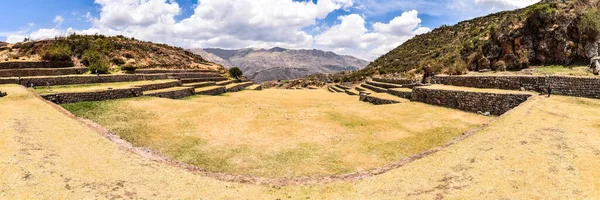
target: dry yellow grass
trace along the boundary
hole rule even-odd
[[[177,101],[155,98],[148,98],[65,105],[67,109],[84,118],[90,119],[115,132],[136,145],[156,149],[178,160],[205,168],[211,171],[247,175],[271,177],[321,176],[348,173],[373,169],[444,144],[466,131],[482,125],[492,119],[474,114],[418,103],[406,103],[394,105],[376,106],[358,101],[358,97],[331,93],[324,90],[313,91],[305,90],[266,90],[232,93],[225,96],[191,98],[186,101]]]
[[[167,199],[378,199],[432,199],[437,198],[458,199],[593,199],[600,196],[600,147],[600,100],[594,100],[555,96],[551,98],[537,97],[517,108],[483,131],[447,149],[384,174],[359,181],[323,185],[275,187],[239,184],[218,181],[191,173],[186,170],[150,161],[124,150],[76,121],[67,117],[49,105],[36,98],[19,86],[0,85],[0,90],[9,92],[9,96],[0,100],[0,199],[98,199],[121,198]]]

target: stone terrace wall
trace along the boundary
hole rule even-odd
[[[379,105],[392,104],[400,103],[400,102],[392,100],[380,98],[368,95],[363,95],[361,94],[359,100],[365,102],[371,103],[375,105]]]
[[[398,90],[388,89],[387,93],[389,93],[390,94],[401,98],[410,99],[412,98],[412,91],[402,91]]]
[[[246,83],[240,83],[240,84],[233,87],[229,88],[226,89],[227,92],[237,92],[245,89],[245,88],[250,86],[254,84],[252,82],[248,82]]]
[[[213,89],[198,92],[195,94],[202,95],[206,95],[215,96],[221,94],[226,93],[226,88],[223,86],[219,86],[221,87],[216,87]]]
[[[218,71],[211,70],[197,69],[138,69],[134,72],[137,74],[150,74],[169,73],[200,73],[209,72],[218,73]]]
[[[182,86],[181,81],[169,81],[171,82],[162,83],[150,84],[135,86],[141,88],[143,92],[144,91],[155,90],[169,88],[173,87]]]
[[[178,99],[183,98],[189,96],[191,96],[195,94],[194,88],[180,88],[182,89],[166,91],[157,93],[147,94],[143,94],[147,96],[152,96],[162,98]]]
[[[398,79],[380,78],[374,78],[371,80],[378,82],[390,83],[392,84],[405,85],[414,83],[417,82],[409,79]]]
[[[123,82],[139,81],[148,80],[155,80],[168,79],[167,75],[131,75],[125,74],[123,75],[102,75],[99,77],[86,75],[88,76],[78,75],[74,76],[46,77],[24,77],[20,79],[12,77],[13,78],[0,78],[0,84],[16,84],[25,85],[29,82],[33,83],[36,86],[46,86],[48,83],[50,86],[59,85],[66,85],[87,84],[100,83]]]
[[[74,66],[73,62],[67,61],[58,61],[56,62],[1,62],[0,65],[0,69],[17,69],[36,68],[65,68],[74,67]]]
[[[142,92],[141,88],[128,88],[124,89],[107,90],[92,92],[68,93],[51,94],[43,95],[41,96],[45,99],[53,102],[57,104],[63,104],[80,102],[87,101],[101,101],[113,99],[130,98],[141,96]]]
[[[73,67],[71,68],[39,69],[6,69],[0,70],[0,77],[21,77],[42,76],[60,76],[65,75],[82,74],[88,71],[88,68],[82,67]]]
[[[418,87],[413,89],[412,96],[412,101],[416,101],[434,105],[448,107],[470,112],[489,112],[493,115],[501,115],[525,102],[532,95],[526,94],[505,94],[481,92],[459,91],[450,90],[432,89],[424,87]]]
[[[528,90],[540,92],[545,92],[548,84],[553,87],[553,94],[572,96],[594,98],[600,98],[600,78],[588,77],[551,76],[437,76],[433,79],[435,83],[449,85],[468,87],[504,89],[509,90],[518,90],[521,88]]]

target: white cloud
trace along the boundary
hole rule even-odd
[[[28,30],[15,32],[0,33],[0,36],[6,36],[8,41],[17,42],[26,37],[34,39],[43,39],[66,35],[70,33],[90,34],[121,35],[188,48],[209,47],[232,48],[244,48],[249,47],[268,48],[276,46],[287,48],[321,48],[343,54],[348,54],[367,59],[374,59],[399,45],[417,34],[428,32],[429,28],[421,27],[421,20],[418,15],[423,13],[442,18],[460,16],[459,19],[476,16],[481,13],[485,14],[497,9],[507,9],[521,7],[537,2],[537,0],[442,0],[438,1],[428,0],[418,1],[410,0],[319,0],[315,2],[311,0],[199,0],[195,6],[193,15],[181,20],[177,20],[183,9],[175,0],[94,0],[100,7],[100,12],[97,17],[88,12],[84,15],[78,15],[76,19],[88,21],[92,27],[85,30],[59,29],[66,19],[58,15],[54,20],[56,27],[49,29],[42,29],[32,32]],[[382,15],[399,10],[407,11],[386,23],[378,22],[372,23],[365,20],[374,15]],[[339,23],[330,26],[322,21],[330,14],[341,9],[356,13],[338,17]]]
[[[65,20],[62,16],[59,15],[55,17],[53,21],[56,25],[56,27],[60,27],[63,23]]]
[[[398,46],[407,40],[413,37],[417,34],[422,34],[431,30],[425,27],[420,26],[421,21],[418,17],[418,11],[412,10],[392,19],[389,23],[382,23],[378,22],[373,25],[373,31],[369,31],[365,26],[365,21],[363,17],[357,14],[353,14],[339,17],[341,23],[332,27],[316,37],[316,44],[326,49],[331,49],[335,52],[349,54],[369,60],[372,60]]]
[[[11,43],[15,43],[25,41],[23,40],[27,37],[23,35],[9,35],[6,40],[6,42]]]

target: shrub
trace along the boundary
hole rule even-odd
[[[234,67],[230,69],[229,70],[230,75],[237,79],[244,74],[243,73],[238,67]]]
[[[492,70],[497,71],[506,71],[506,63],[503,61],[501,60],[497,62],[492,66]]]
[[[44,46],[40,54],[40,55],[43,60],[50,61],[70,61],[72,53],[70,47],[67,45],[63,43],[56,43],[52,45],[48,45]]]
[[[588,40],[594,41],[600,39],[600,10],[596,9],[594,9],[586,12],[581,18],[578,25],[580,33],[583,36],[587,36]]]
[[[84,52],[82,61],[84,65],[86,65],[92,73],[99,73],[104,74],[108,73],[110,65],[109,59],[104,55],[97,51],[90,49],[89,49]]]
[[[135,60],[131,59],[126,62],[125,63],[121,68],[121,69],[129,72],[133,72],[137,69],[137,65],[135,64],[137,64]]]
[[[527,17],[526,21],[526,25],[531,31],[535,32],[539,31],[540,28],[551,23],[552,19],[552,17],[556,14],[558,10],[555,8],[556,4],[543,3],[541,4],[535,4],[528,8],[526,12]]]

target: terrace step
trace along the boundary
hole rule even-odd
[[[364,83],[366,84],[362,84],[361,86],[368,89],[378,93],[387,93],[387,89],[385,88],[383,88],[375,86],[368,84]]]
[[[163,74],[172,79],[180,79],[197,78],[206,78],[221,77],[219,74],[215,73],[164,73],[166,74]]]
[[[402,88],[402,85],[396,84],[388,83],[373,81],[366,81],[367,84],[378,87],[383,88],[389,89],[390,88]]]
[[[214,96],[226,93],[226,89],[225,86],[211,86],[207,87],[199,88],[195,89],[195,94],[200,95],[207,95]]]
[[[345,86],[341,84],[337,84],[334,86],[338,86],[337,87],[345,90],[350,89],[352,89],[352,87]]]
[[[372,93],[374,94],[366,95],[360,95],[360,101],[367,102],[376,105],[395,104],[399,103],[410,102],[410,100],[401,98],[385,93]]]
[[[395,96],[402,98],[409,99],[411,99],[412,95],[412,89],[406,88],[390,88],[392,89],[388,89],[388,93]]]
[[[218,73],[218,72],[213,70],[199,69],[138,69],[134,72],[137,74],[167,74],[186,73]]]
[[[412,84],[416,82],[416,81],[408,79],[396,78],[373,78],[372,80],[377,82],[386,83],[401,85],[403,85]]]
[[[225,79],[224,81],[217,82],[216,84],[220,86],[224,86],[234,83],[234,80],[229,80]]]
[[[345,89],[340,88],[335,85],[334,85],[330,86],[330,87],[337,92],[345,92]]]
[[[35,68],[13,69],[4,69],[0,70],[0,77],[24,77],[45,76],[60,76],[67,75],[82,74],[88,71],[88,68],[84,67],[72,67],[68,68]]]
[[[45,61],[42,61],[38,62],[0,62],[0,69],[22,69],[43,68],[69,68],[74,67],[74,63],[70,61],[53,61],[49,62]]]
[[[186,87],[199,88],[211,86],[215,86],[216,84],[216,82],[212,81],[209,81],[205,82],[201,82],[193,83],[183,84],[182,86]]]
[[[328,90],[333,93],[337,93],[338,92],[334,90],[332,86],[330,86],[329,85]]]
[[[181,80],[183,84],[193,83],[202,82],[215,81],[215,82],[227,80],[227,78],[218,76],[220,77],[214,77],[196,78],[183,78],[179,80]]]
[[[176,87],[181,86],[181,81],[177,80],[175,80],[171,81],[162,83],[155,83],[138,85],[132,86],[134,87],[138,87],[142,89],[142,91],[147,91],[158,90],[163,89]]]
[[[169,88],[156,90],[152,90],[144,92],[143,93],[144,96],[152,96],[162,98],[178,99],[194,95],[195,93],[194,88],[188,87],[172,87],[174,88]]]
[[[357,96],[355,95],[360,95],[361,92],[355,89],[351,89],[353,88],[349,89],[345,90],[345,91],[348,95],[352,95]]]
[[[243,82],[241,83],[233,83],[226,86],[225,85],[227,93],[228,92],[237,92],[241,91],[250,86],[254,84],[255,83],[249,82]]]
[[[264,89],[262,87],[262,85],[261,85],[256,84],[252,85],[246,88],[246,90],[260,90]]]

